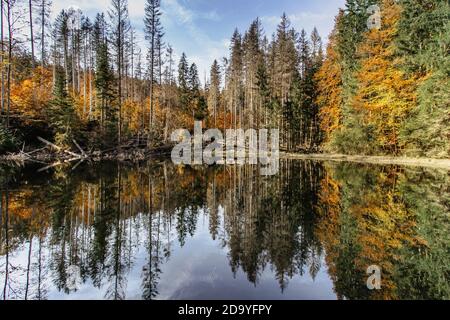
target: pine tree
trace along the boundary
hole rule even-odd
[[[243,62],[242,39],[241,35],[237,29],[236,28],[231,39],[230,51],[231,49],[229,68],[228,98],[229,108],[232,114],[232,121],[234,128],[241,127],[242,123],[242,119],[243,85]]]
[[[194,63],[192,63],[189,69],[188,76],[188,87],[194,97],[198,96],[200,91],[200,83],[197,65]]]
[[[154,78],[156,67],[157,69],[156,59],[158,47],[158,43],[162,45],[161,39],[163,35],[162,30],[160,19],[161,14],[160,9],[160,0],[147,0],[145,8],[145,19],[144,17],[146,39],[150,44],[149,50],[150,85],[150,130],[154,129],[153,128],[154,108],[154,90],[155,76]]]
[[[123,128],[122,117],[123,110],[122,109],[123,91],[122,84],[124,73],[124,59],[126,40],[126,34],[130,31],[130,27],[128,9],[128,0],[112,0],[109,14],[112,24],[111,41],[116,61],[117,83],[117,87],[118,119],[118,142],[120,145],[122,138],[122,132]]]
[[[367,22],[370,16],[368,10],[369,6],[377,4],[378,0],[346,0],[346,7],[342,16],[338,21],[337,28],[337,50],[341,58],[342,78],[343,83],[342,94],[343,99],[342,110],[342,127],[336,134],[332,144],[337,151],[347,153],[370,153],[373,148],[373,134],[371,126],[363,126],[364,121],[363,116],[353,108],[353,99],[356,93],[358,86],[358,82],[356,75],[360,67],[360,59],[357,50],[364,38],[365,31],[368,31]]]
[[[402,0],[401,4],[403,8],[399,24],[398,51],[404,58],[402,65],[411,78],[420,78],[424,79],[418,87],[418,99],[409,117],[403,126],[400,138],[407,150],[407,154],[415,156],[442,157],[447,159],[450,155],[450,115],[448,111],[450,107],[450,57],[448,53],[450,45],[450,3],[445,0],[424,1],[412,0]]]
[[[117,130],[111,129],[115,127],[115,123],[117,119],[114,105],[114,75],[110,63],[111,59],[108,48],[108,43],[106,35],[106,22],[103,14],[98,14],[95,21],[93,29],[95,44],[96,42],[96,57],[95,80],[95,86],[99,102],[101,115],[100,116],[100,121],[103,133],[107,132],[110,135]]]
[[[448,64],[443,66],[442,63],[448,55],[448,39],[446,40],[445,35],[448,31],[450,15],[449,10],[450,5],[448,0],[399,0],[402,7],[402,12],[398,27],[399,32],[397,40],[398,52],[405,57],[404,66],[408,71],[420,72],[423,74],[432,70],[442,69],[444,66],[448,68]]]
[[[259,94],[261,98],[261,110],[262,114],[261,115],[263,119],[263,127],[267,127],[269,123],[269,118],[273,110],[273,106],[271,97],[271,93],[268,73],[265,63],[261,63],[258,67],[256,77],[256,85],[258,88]]]
[[[255,122],[258,122],[259,115],[258,90],[256,83],[258,78],[256,76],[259,65],[264,62],[263,53],[261,47],[261,40],[262,29],[260,20],[256,19],[250,26],[244,37],[242,45],[243,51],[243,66],[245,82],[245,106],[246,104],[245,121],[250,128],[255,128]]]
[[[205,115],[204,108],[207,112],[207,105],[206,101],[200,92],[200,82],[198,73],[198,69],[195,63],[192,63],[189,69],[188,77],[189,99],[189,105],[192,112],[194,118],[200,120],[204,119]]]
[[[274,50],[274,71],[272,85],[273,93],[278,105],[278,115],[277,119],[280,132],[280,142],[283,148],[290,149],[293,143],[293,138],[292,134],[300,120],[295,116],[299,114],[299,105],[300,73],[298,68],[299,55],[296,46],[298,35],[291,27],[291,23],[286,14],[282,14],[281,21],[277,28],[276,37],[275,41],[272,45],[272,50]]]
[[[65,75],[61,67],[57,67],[54,92],[54,97],[48,109],[48,116],[55,134],[54,142],[60,146],[69,146],[77,135],[77,131],[79,127],[79,121],[74,108],[73,101],[67,91]]]
[[[189,77],[189,67],[186,55],[185,53],[182,53],[182,55],[179,62],[178,69],[178,79],[179,95],[181,107],[186,110],[189,106],[189,83],[188,85]]]
[[[208,99],[208,106],[209,112],[213,117],[214,128],[217,128],[217,121],[219,109],[220,98],[221,74],[220,67],[216,59],[211,66],[210,77],[210,85]]]

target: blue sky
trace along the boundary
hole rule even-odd
[[[269,38],[275,30],[283,12],[287,13],[291,20],[294,27],[298,30],[304,29],[309,32],[316,26],[325,41],[334,24],[334,17],[338,12],[338,8],[343,7],[346,0],[161,0],[163,15],[163,24],[165,31],[165,42],[171,44],[174,49],[177,58],[185,51],[190,62],[194,62],[198,64],[202,80],[209,67],[214,59],[220,59],[228,54],[229,40],[236,26],[242,33],[257,16],[261,18],[265,32]],[[78,7],[91,17],[98,12],[107,10],[110,6],[110,0],[53,0],[53,16],[62,9],[73,5]],[[143,20],[145,0],[129,0],[129,8],[132,25],[136,30],[140,39],[141,47],[145,46],[143,34]]]

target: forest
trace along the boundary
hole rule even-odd
[[[292,28],[288,13],[284,13],[274,34],[266,35],[260,18],[255,19],[245,31],[235,30],[232,34],[228,57],[219,57],[211,63],[210,75],[201,84],[198,67],[179,51],[180,61],[175,61],[175,50],[165,37],[160,0],[145,0],[145,48],[137,45],[135,28],[130,21],[127,0],[111,0],[108,12],[99,12],[94,19],[73,8],[61,11],[53,22],[51,18],[51,0],[1,0],[1,39],[0,43],[1,95],[0,154],[36,149],[41,144],[37,137],[42,137],[62,148],[86,151],[129,148],[150,149],[168,145],[171,131],[180,128],[193,128],[194,120],[202,120],[210,128],[279,128],[281,148],[285,151],[446,158],[450,157],[450,54],[450,4],[448,0],[347,0],[345,7],[336,13],[334,29],[325,44],[316,28],[310,33]],[[369,28],[368,23],[372,17],[368,8],[374,4],[380,8],[380,28]]]

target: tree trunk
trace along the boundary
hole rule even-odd
[[[32,4],[32,0],[29,0],[29,14],[30,32],[30,37],[31,53],[32,67],[34,70],[35,64],[35,57],[34,38],[33,23]]]

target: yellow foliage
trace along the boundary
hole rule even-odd
[[[383,0],[382,5],[382,29],[373,29],[366,33],[365,39],[358,51],[362,59],[361,68],[357,76],[359,83],[359,89],[353,103],[354,108],[363,113],[366,125],[374,126],[377,142],[383,151],[398,153],[400,148],[398,137],[401,125],[416,102],[416,89],[418,78],[408,78],[405,73],[398,68],[399,63],[394,56],[395,47],[394,38],[397,32],[397,25],[402,9],[392,0]]]
[[[340,56],[336,50],[336,30],[334,30],[330,37],[327,49],[327,57],[322,66],[315,76],[317,83],[318,94],[317,99],[317,103],[320,108],[321,129],[325,132],[325,142],[329,142],[331,134],[339,128],[341,121],[342,89],[342,71],[340,63]],[[338,15],[337,20],[338,21],[340,17]]]
[[[37,67],[33,72],[31,77],[17,83],[13,83],[11,89],[11,111],[23,117],[25,121],[36,120],[45,120],[45,110],[52,97],[52,71],[41,67]]]

